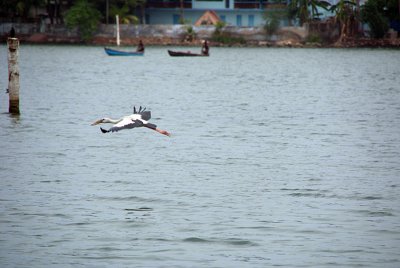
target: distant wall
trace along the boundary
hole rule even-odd
[[[29,42],[37,42],[76,43],[81,41],[78,31],[76,29],[72,30],[63,25],[33,24],[27,24],[23,23],[19,24],[3,23],[0,26],[0,36],[4,41],[13,25],[18,37]],[[163,39],[169,41],[182,41],[187,31],[188,25],[120,25],[120,36],[122,41],[127,40],[127,44],[131,40],[144,39],[155,40],[156,43]],[[278,41],[286,39],[290,39],[299,41],[303,41],[307,34],[306,28],[294,27],[284,27],[279,30],[275,36],[267,36],[262,27],[244,27],[228,26],[223,28],[223,31],[229,32],[231,35],[243,37],[247,41]],[[110,43],[115,42],[116,30],[115,25],[110,25],[101,24],[94,35],[94,43]],[[215,26],[192,26],[196,33],[197,39],[210,39],[215,30]]]

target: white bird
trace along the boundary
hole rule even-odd
[[[115,124],[111,128],[107,130],[100,127],[100,130],[104,133],[112,132],[116,132],[125,129],[131,129],[137,127],[146,127],[166,136],[170,136],[170,133],[164,130],[158,129],[156,125],[148,122],[151,117],[151,112],[140,106],[138,111],[134,106],[133,110],[133,114],[123,117],[119,119],[103,118],[96,121],[91,124],[92,126],[104,123],[108,123]]]

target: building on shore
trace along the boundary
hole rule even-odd
[[[277,10],[286,8],[287,4],[285,1],[272,0],[147,0],[146,4],[145,19],[145,24],[180,24],[184,23],[189,24],[194,24],[207,12],[213,12],[218,16],[219,20],[224,22],[228,25],[242,27],[254,27],[261,26],[265,23],[264,14],[267,10]]]

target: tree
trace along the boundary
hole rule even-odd
[[[321,8],[327,10],[330,5],[331,4],[326,1],[318,0],[292,0],[288,8],[288,14],[289,18],[291,18],[295,17],[299,18],[301,27],[304,23],[305,23],[312,19],[319,17],[321,14],[318,9]],[[311,12],[310,14],[310,10],[311,8]]]
[[[66,25],[71,28],[77,27],[83,39],[86,41],[92,37],[93,33],[97,28],[98,25],[101,18],[101,13],[97,10],[89,3],[85,0],[78,0],[71,8],[66,14],[65,17]]]
[[[356,5],[355,0],[338,0],[340,1],[336,4],[331,6],[330,9],[331,12],[335,13],[335,18],[338,23],[339,21],[340,30],[340,34],[339,38],[337,42],[338,44],[341,43],[346,35],[351,35],[351,24],[354,23],[356,16],[356,12],[354,8]]]
[[[135,14],[136,9],[140,7],[140,12],[143,18],[144,16],[144,9],[146,2],[146,0],[109,0],[110,4],[110,9],[109,16],[113,18],[116,16],[114,15],[119,15],[120,21],[120,23],[124,24],[135,23],[133,24],[139,23],[139,19]]]
[[[269,11],[269,10],[265,12],[263,16],[265,21],[264,29],[266,32],[268,36],[270,36],[274,34],[278,29],[279,28],[280,20],[284,18],[285,17],[285,13],[281,11],[277,11],[273,10]]]
[[[368,24],[371,31],[372,37],[377,38],[382,38],[385,34],[389,28],[389,23],[388,19],[384,16],[385,8],[387,8],[386,3],[387,2],[372,0],[368,0],[365,4],[361,9],[361,17],[362,21]]]
[[[301,26],[306,22],[308,21],[309,17],[308,5],[308,1],[306,0],[293,0],[290,4],[290,9],[292,14],[294,14],[296,15],[294,16],[298,18],[300,22],[300,26]]]
[[[0,17],[5,17],[12,18],[16,17],[20,18],[24,21],[28,19],[29,15],[29,11],[33,8],[36,14],[35,15],[37,14],[37,9],[45,6],[45,0],[1,0],[0,3]]]
[[[138,23],[138,19],[136,16],[132,15],[128,6],[126,5],[120,7],[113,5],[112,4],[110,11],[110,16],[114,17],[117,15],[119,16],[119,20],[121,24],[128,24],[132,23],[136,24]]]

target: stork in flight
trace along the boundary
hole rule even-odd
[[[146,127],[166,136],[170,136],[170,133],[164,130],[158,129],[156,125],[148,122],[151,117],[151,112],[140,106],[138,110],[134,107],[133,110],[133,114],[123,117],[119,119],[103,118],[96,121],[91,124],[92,126],[104,123],[108,123],[115,124],[111,128],[107,130],[100,127],[101,133],[116,132],[125,129],[131,129],[137,127]]]

